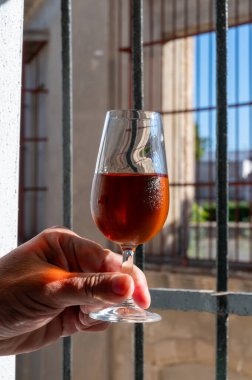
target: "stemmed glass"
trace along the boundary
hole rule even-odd
[[[133,256],[137,246],[153,238],[161,229],[167,217],[169,205],[169,190],[163,130],[160,113],[140,110],[113,110],[107,112],[97,160],[96,168],[91,191],[91,210],[93,218],[97,226],[106,237],[120,246],[122,250],[122,272],[130,274],[133,268]],[[113,322],[150,322],[162,319],[158,314],[149,312],[137,306],[131,298],[121,304],[90,313],[91,318]]]

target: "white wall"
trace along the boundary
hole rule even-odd
[[[17,0],[0,1],[0,89],[1,93],[0,102],[0,204],[0,257],[15,247],[17,243],[17,225],[18,203],[18,180],[19,158],[19,137],[20,115],[20,105],[22,42],[23,18],[23,1]],[[15,379],[15,356],[0,357],[0,380],[11,380]]]

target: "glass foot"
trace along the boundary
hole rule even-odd
[[[99,320],[111,322],[137,323],[156,322],[161,320],[161,315],[147,311],[139,307],[133,303],[128,303],[126,302],[119,305],[110,307],[94,312],[90,313],[89,316],[94,319]]]

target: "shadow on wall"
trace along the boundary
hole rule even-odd
[[[7,2],[8,1],[10,0],[0,0],[0,6]]]

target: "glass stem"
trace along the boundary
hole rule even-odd
[[[121,272],[129,275],[132,276],[133,272],[133,260],[134,252],[132,248],[122,248],[123,253],[122,268]],[[123,305],[128,307],[131,306],[135,305],[134,300],[133,302],[132,296],[125,301],[124,300]]]

